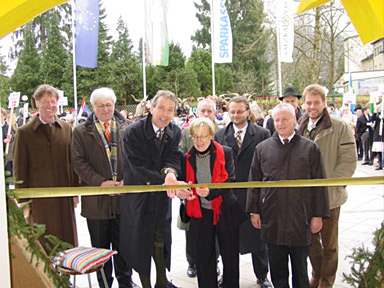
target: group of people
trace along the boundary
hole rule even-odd
[[[190,220],[183,223],[186,231],[186,251],[188,263],[188,276],[197,277],[198,287],[239,287],[239,254],[251,254],[256,281],[262,287],[289,287],[288,258],[291,263],[292,287],[332,287],[335,281],[338,262],[338,223],[341,205],[347,201],[346,187],[294,187],[219,189],[208,188],[207,184],[216,183],[351,177],[356,170],[357,158],[355,138],[347,122],[330,114],[327,109],[325,91],[316,84],[307,86],[301,95],[292,88],[286,89],[280,103],[271,111],[274,133],[251,122],[250,102],[244,96],[233,97],[228,106],[229,124],[219,130],[215,121],[216,105],[210,98],[198,102],[196,119],[192,121],[182,130],[173,122],[177,101],[175,93],[160,89],[152,100],[150,111],[146,117],[132,122],[115,109],[116,97],[111,88],[98,88],[91,93],[90,100],[93,110],[83,123],[74,128],[57,117],[58,91],[50,85],[40,85],[34,94],[38,115],[29,123],[17,129],[13,152],[14,176],[23,181],[18,188],[89,186],[115,187],[125,185],[169,185],[198,184],[193,188],[141,193],[107,194],[81,197],[81,215],[86,218],[92,246],[119,251],[104,267],[109,288],[113,281],[113,271],[120,287],[139,287],[132,280],[132,269],[138,273],[143,288],[151,287],[151,260],[155,262],[157,288],[178,287],[167,278],[166,270],[171,268],[171,242],[172,199],[178,196],[185,204],[185,212]],[[74,245],[78,245],[74,209],[79,201],[78,197],[32,199],[28,221],[46,224],[46,232]],[[217,278],[217,262],[220,255],[223,263],[222,279]],[[307,273],[307,261],[308,255],[312,266],[311,278]],[[299,97],[303,97],[305,113],[299,109]],[[41,238],[44,249],[49,253],[49,243]],[[102,276],[98,273],[99,287],[104,287]],[[272,285],[267,278],[269,272]]]

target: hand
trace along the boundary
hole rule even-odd
[[[100,186],[103,187],[111,187],[122,186],[120,185],[121,181],[120,182],[109,180],[102,182]],[[118,196],[122,194],[119,193],[111,193],[107,195],[111,196]]]
[[[11,142],[12,136],[11,134],[8,134],[6,138],[5,138],[3,142],[6,144]]]
[[[177,196],[181,199],[194,200],[196,198],[191,189],[189,188],[185,189],[182,189],[176,190],[176,196]],[[178,185],[187,185],[187,184],[186,182],[182,181],[178,181]],[[191,182],[188,183],[189,184],[191,184]]]
[[[321,231],[323,223],[321,217],[312,217],[310,223],[310,230],[312,234],[315,234]]]
[[[251,221],[253,226],[257,229],[261,229],[261,221],[260,214],[252,214],[251,217]]]
[[[165,177],[164,181],[164,185],[178,185],[178,182],[175,174],[171,172],[169,172]],[[177,190],[167,190],[167,194],[169,198],[173,199],[177,194]]]
[[[204,198],[208,196],[209,194],[209,188],[196,188],[196,192],[200,197],[204,197]]]

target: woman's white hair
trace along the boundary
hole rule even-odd
[[[296,116],[295,110],[294,108],[291,104],[285,103],[280,103],[274,107],[272,111],[272,118],[274,118],[275,113],[279,110],[288,110],[295,118]]]
[[[96,89],[91,93],[90,100],[91,104],[94,105],[99,101],[111,100],[114,103],[116,103],[117,98],[114,92],[111,88],[103,87],[101,88]]]

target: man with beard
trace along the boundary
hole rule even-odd
[[[257,145],[266,139],[270,137],[269,131],[252,123],[249,119],[250,115],[250,110],[249,103],[245,97],[238,96],[229,101],[229,113],[231,121],[225,128],[219,130],[215,136],[215,140],[219,143],[231,147],[233,151],[233,155],[235,166],[236,182],[247,182],[254,150]],[[257,279],[257,283],[263,288],[272,287],[267,278],[268,268],[268,256],[267,245],[260,238],[260,230],[253,227],[250,220],[250,215],[248,212],[248,218],[240,227],[240,254],[252,253],[252,257],[253,269]],[[246,208],[246,189],[233,189],[244,211]]]

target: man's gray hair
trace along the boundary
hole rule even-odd
[[[274,107],[272,111],[272,118],[274,118],[275,113],[279,110],[287,110],[291,113],[293,117],[296,117],[295,109],[294,108],[291,104],[285,103],[280,103]]]
[[[158,101],[160,97],[163,97],[169,99],[175,103],[175,109],[176,111],[177,101],[178,101],[177,98],[173,92],[166,90],[158,90],[156,94],[152,100],[151,107],[156,107]]]
[[[101,88],[96,89],[91,93],[90,100],[91,104],[94,105],[99,101],[111,100],[114,103],[116,103],[116,96],[114,92],[111,88],[103,87]]]
[[[215,102],[210,99],[204,99],[200,101],[197,106],[197,112],[199,112],[201,108],[202,105],[206,103],[210,104],[212,106],[214,114],[216,111],[216,106]]]

